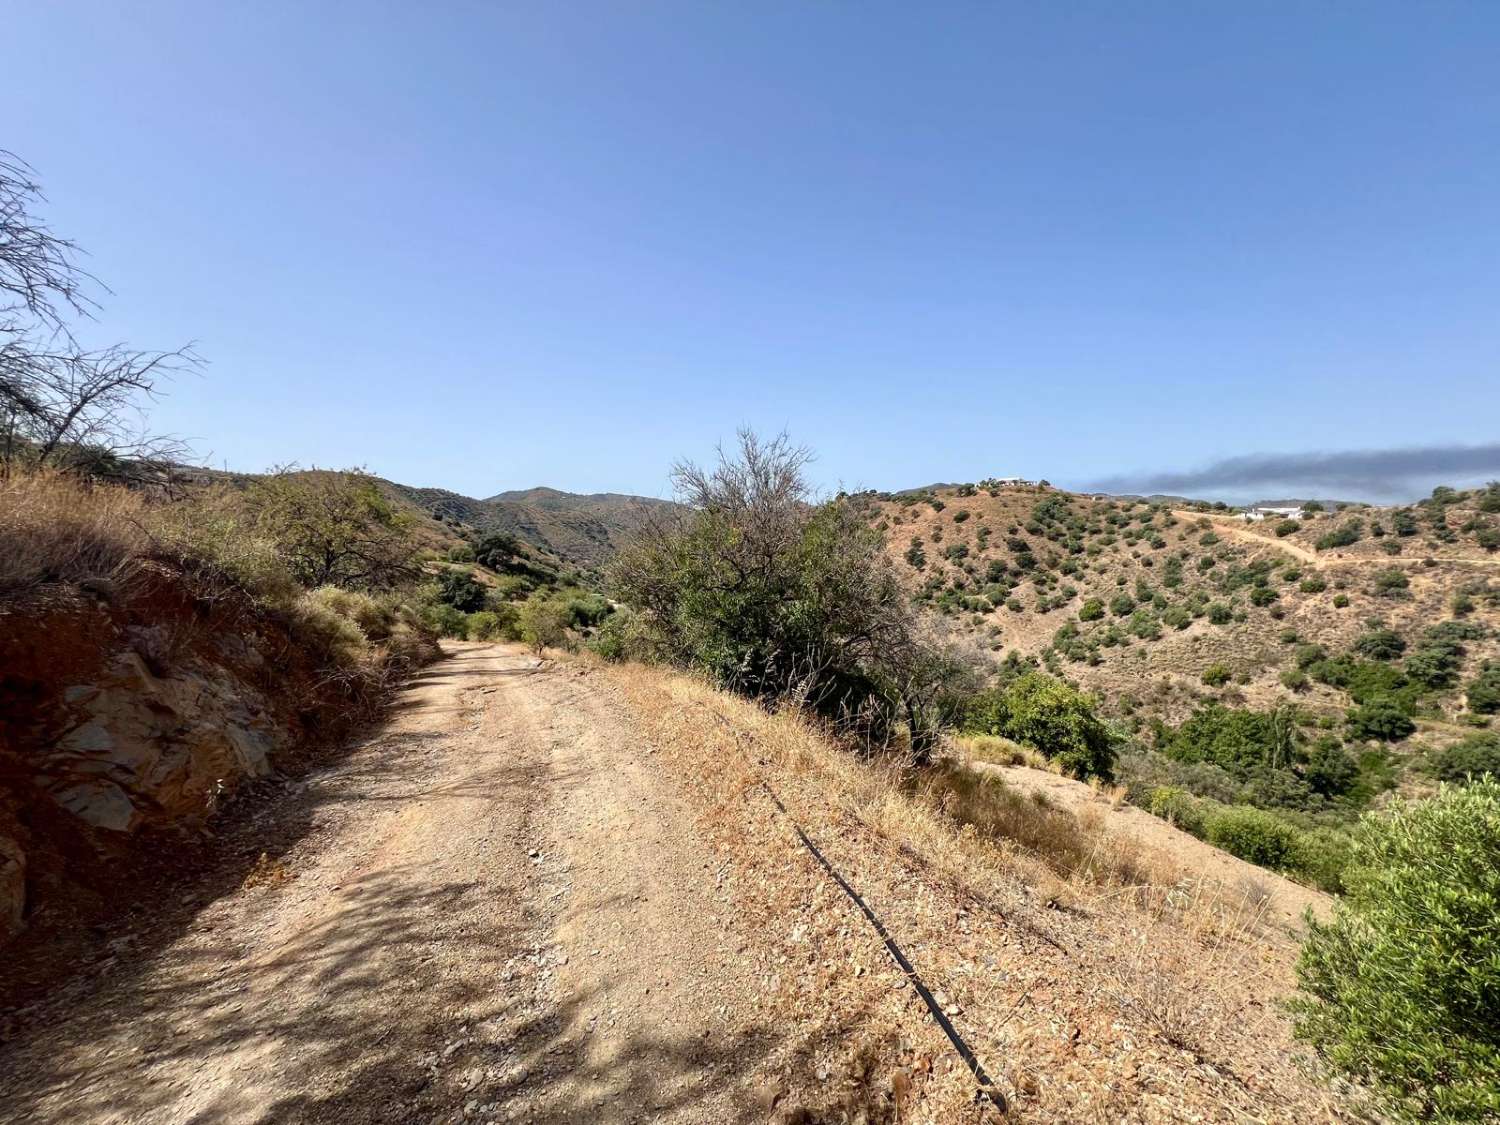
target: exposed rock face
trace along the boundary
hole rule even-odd
[[[32,605],[0,607],[0,943],[22,927],[36,900],[71,887],[107,897],[135,840],[151,830],[195,825],[210,815],[221,797],[243,781],[270,773],[276,755],[312,735],[332,734],[357,708],[333,686],[283,626],[245,601],[221,594],[200,601],[177,573],[164,569],[122,603],[102,599],[82,590],[54,588]]]
[[[110,661],[97,683],[71,685],[63,691],[66,729],[38,767],[44,788],[64,809],[97,828],[127,833],[154,816],[181,821],[208,814],[218,793],[240,778],[264,776],[269,770],[269,756],[290,740],[290,732],[276,722],[264,697],[221,665],[196,661],[165,676],[154,676],[138,652],[126,651]]]

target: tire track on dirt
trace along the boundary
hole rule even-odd
[[[451,645],[449,658],[415,679],[381,733],[265,810],[262,828],[293,814],[317,825],[253,883],[201,907],[188,931],[154,936],[148,927],[120,935],[120,964],[100,981],[65,985],[0,1053],[0,1118],[43,1123],[220,1123],[415,1121],[727,1121],[751,1119],[746,1092],[771,1038],[748,1017],[731,928],[720,923],[708,853],[697,840],[690,814],[645,760],[649,753],[596,682],[578,669],[543,666],[514,646]]]

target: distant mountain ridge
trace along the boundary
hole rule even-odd
[[[654,511],[676,506],[671,501],[616,493],[574,494],[544,486],[498,493],[486,499],[477,499],[439,488],[417,487],[386,481],[397,495],[445,523],[463,525],[480,533],[503,531],[583,568],[594,569],[607,562]]]

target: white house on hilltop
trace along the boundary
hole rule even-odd
[[[1302,508],[1298,506],[1265,506],[1246,508],[1242,514],[1242,518],[1248,522],[1257,522],[1269,519],[1290,519],[1295,518],[1301,514]]]

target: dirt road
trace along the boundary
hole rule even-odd
[[[1357,566],[1389,568],[1394,560],[1388,556],[1350,556],[1338,550],[1320,553],[1284,539],[1272,538],[1258,533],[1239,516],[1223,516],[1180,510],[1173,513],[1181,520],[1191,521],[1206,517],[1211,520],[1218,530],[1247,545],[1254,547],[1272,547],[1314,566]],[[1484,570],[1500,568],[1500,559],[1431,554],[1422,557],[1430,557],[1441,563]]]
[[[649,752],[596,678],[579,668],[543,666],[513,646],[460,645],[407,689],[389,726],[357,751],[262,812],[263,818],[302,816],[316,827],[241,889],[203,904],[187,929],[153,946],[149,933],[121,936],[119,964],[86,994],[64,989],[0,1054],[0,1120],[63,1123],[565,1121],[763,1121],[748,1093],[774,1037],[749,1017],[733,925],[721,924],[709,854],[698,846],[689,813],[651,765]]]

